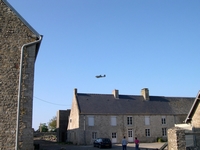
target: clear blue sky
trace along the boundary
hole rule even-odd
[[[139,95],[142,88],[149,88],[150,95],[182,97],[195,97],[200,88],[200,70],[199,72],[200,59],[200,0],[194,0],[190,1],[186,0],[123,0],[58,0],[22,0],[18,1],[14,0],[7,0],[35,30],[39,33],[44,36],[35,65],[34,101],[33,116],[33,127],[37,130],[40,123],[47,123],[55,115],[58,110],[65,110],[71,108],[73,93],[73,89],[77,88],[79,93],[100,93],[111,94],[114,89],[118,89],[120,94]],[[106,74],[106,78],[96,79],[95,75],[102,75]]]

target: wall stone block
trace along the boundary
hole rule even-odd
[[[186,148],[185,134],[185,130],[178,127],[174,127],[169,129],[168,130],[168,149],[171,150],[185,150]]]
[[[15,142],[17,111],[18,91],[19,77],[20,65],[21,49],[23,45],[32,42],[36,39],[31,38],[32,32],[18,17],[11,9],[7,7],[2,0],[0,0],[0,48],[0,84],[1,88],[0,95],[0,127],[6,130],[0,130],[0,150],[13,150],[15,147]],[[22,75],[22,83],[26,83],[21,87],[21,102],[19,132],[20,145],[19,149],[24,150],[33,150],[33,135],[31,134],[32,130],[32,109],[33,91],[34,73],[35,51],[35,46],[31,46],[26,48],[23,60]]]

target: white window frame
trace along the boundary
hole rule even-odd
[[[97,132],[92,132],[92,139],[96,139],[97,137]]]
[[[166,117],[164,116],[162,116],[161,121],[162,125],[166,124]]]
[[[128,138],[132,138],[133,136],[133,129],[128,129]]]
[[[116,126],[117,124],[117,120],[116,116],[111,116],[111,126]]]
[[[94,126],[94,116],[88,116],[88,126]]]
[[[131,116],[127,116],[127,125],[132,125],[133,123],[133,117]]]
[[[167,136],[167,128],[162,128],[162,136]]]
[[[114,131],[111,135],[112,138],[117,138],[117,133],[115,132]]]
[[[145,116],[145,125],[150,125],[150,117],[149,116]]]
[[[150,131],[150,129],[145,129],[145,135],[146,137],[150,137],[151,136]]]

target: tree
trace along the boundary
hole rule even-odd
[[[57,117],[55,116],[49,121],[48,126],[49,130],[51,131],[55,131],[56,130],[57,122]]]
[[[40,130],[40,132],[47,132],[48,130],[47,125],[46,127],[46,123],[41,123],[39,128]]]

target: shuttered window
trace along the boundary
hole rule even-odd
[[[88,126],[94,126],[94,116],[88,116]]]
[[[150,125],[150,117],[149,116],[145,116],[145,125]]]
[[[111,126],[116,126],[117,125],[116,116],[111,116]]]

